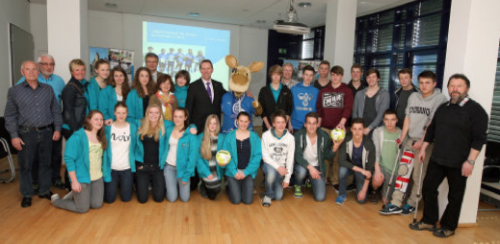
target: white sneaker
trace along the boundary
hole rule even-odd
[[[60,199],[60,198],[59,194],[53,194],[51,197],[51,202],[53,205],[55,201],[59,199]]]
[[[271,205],[271,201],[272,201],[270,197],[266,196],[264,196],[262,200],[262,206],[266,207],[270,207]]]

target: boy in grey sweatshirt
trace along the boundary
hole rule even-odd
[[[418,79],[420,88],[420,92],[415,92],[409,97],[406,112],[405,120],[403,124],[403,128],[400,140],[403,144],[403,150],[409,150],[413,151],[414,155],[418,155],[423,142],[425,131],[432,119],[436,110],[439,106],[447,101],[447,99],[436,86],[436,74],[431,71],[426,70],[419,74]],[[422,190],[418,188],[418,181],[424,178],[430,156],[427,156],[423,162],[419,162],[417,158],[413,158],[413,165],[411,193],[404,207],[402,207],[403,199],[406,193],[398,190],[393,191],[391,202],[379,212],[384,215],[397,214],[409,214],[414,211],[417,199],[417,194]],[[426,155],[430,155],[432,151],[432,144],[426,149]]]

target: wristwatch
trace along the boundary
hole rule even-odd
[[[475,163],[475,161],[471,159],[468,159],[467,162],[472,165],[476,164]]]

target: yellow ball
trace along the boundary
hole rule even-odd
[[[345,131],[339,128],[338,128],[331,130],[331,137],[333,141],[340,141],[344,139],[345,137]]]
[[[217,152],[216,157],[216,161],[219,166],[225,166],[230,162],[231,158],[231,157],[230,153],[226,150],[221,150]]]

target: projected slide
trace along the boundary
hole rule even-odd
[[[225,88],[228,89],[229,69],[225,62],[225,56],[229,54],[230,46],[230,31],[226,30],[187,26],[149,22],[143,21],[143,53],[144,57],[148,52],[156,53],[159,57],[158,71],[170,74],[173,78],[176,72],[183,69],[189,71],[191,76],[191,82],[201,77],[198,66],[201,61],[205,59],[210,59],[214,66],[214,70],[212,78],[223,83]]]

